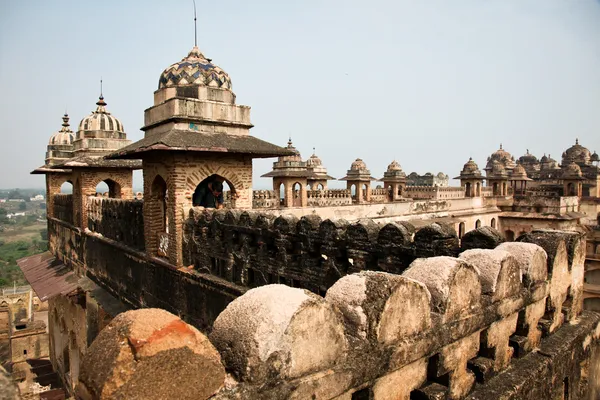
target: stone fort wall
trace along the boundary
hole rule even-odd
[[[96,337],[84,357],[76,391],[82,399],[158,396],[204,399],[334,399],[338,400],[383,399],[535,399],[548,398],[595,399],[599,392],[600,314],[581,310],[585,243],[578,233],[539,231],[522,236],[519,241],[494,245],[490,235],[475,235],[470,244],[488,247],[465,250],[456,257],[438,256],[415,259],[401,274],[365,270],[343,276],[322,297],[303,289],[276,284],[253,288],[229,304],[216,318],[208,337],[163,310],[136,310],[119,315]],[[111,369],[118,358],[120,375],[103,373]]]

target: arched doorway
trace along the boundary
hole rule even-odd
[[[475,187],[476,188],[475,192],[475,196],[477,197],[481,196],[481,184],[478,182]]]
[[[351,196],[353,201],[356,201],[357,198],[356,193],[356,185],[354,184],[352,184],[350,188],[350,190]]]
[[[279,184],[279,192],[280,206],[284,206],[285,204],[285,185],[283,182]]]
[[[121,198],[121,189],[120,185],[111,179],[107,179],[98,183],[95,190],[96,196],[101,197],[117,198]]]
[[[567,188],[567,196],[576,196],[575,186],[574,183],[570,182],[572,183],[568,183]]]
[[[494,196],[498,196],[499,194],[498,187],[498,183],[494,182],[492,187],[493,189],[493,194]]]
[[[514,241],[515,237],[515,235],[513,231],[511,230],[507,230],[505,233],[506,240],[509,241]]]
[[[220,175],[214,174],[202,180],[196,187],[192,199],[193,206],[202,206],[208,208],[221,208],[225,206],[232,208],[235,208],[235,201],[237,197],[235,189],[230,181]]]
[[[323,184],[319,183],[317,186],[317,190],[323,190],[324,188]]]
[[[292,195],[293,199],[293,207],[301,207],[302,205],[302,186],[299,182],[295,182],[293,186],[293,191]]]
[[[465,224],[466,223],[462,222],[459,224],[458,235],[459,239],[460,239],[464,236],[465,232]]]
[[[476,229],[481,227],[481,222],[478,218],[478,220],[476,220],[475,227]]]
[[[496,220],[497,219],[493,218],[491,220],[491,227],[495,229],[496,229]]]
[[[471,188],[471,183],[469,182],[468,181],[465,185],[465,197],[472,197]]]

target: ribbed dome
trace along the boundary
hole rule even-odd
[[[124,128],[121,122],[116,118],[106,111],[106,102],[101,94],[97,103],[96,102],[97,108],[91,114],[81,120],[77,131],[107,131],[124,133]]]
[[[70,130],[69,119],[68,114],[65,113],[62,117],[63,121],[61,130],[52,135],[49,140],[49,145],[72,145],[74,138],[74,133]]]
[[[159,79],[159,89],[167,87],[191,85],[195,85],[221,88],[228,89],[232,89],[231,79],[227,73],[217,66],[211,63],[211,59],[206,58],[200,51],[198,47],[194,46],[187,56],[179,62],[173,64],[164,70]]]
[[[397,171],[402,171],[401,165],[395,160],[388,165],[387,170],[388,172]]]
[[[562,156],[562,164],[565,165],[569,164],[573,162],[580,164],[589,164],[591,158],[591,154],[589,150],[583,146],[582,147],[579,143],[577,138],[575,144],[565,151]]]
[[[573,162],[562,168],[562,178],[567,178],[565,179],[574,178],[580,178],[582,177],[582,173],[581,169],[578,165]]]
[[[358,158],[351,164],[351,166],[350,170],[355,171],[366,170],[367,168],[366,164],[365,163],[362,159]]]
[[[492,160],[491,176],[498,177],[506,177],[507,173],[505,168],[499,161],[495,160],[493,162]]]

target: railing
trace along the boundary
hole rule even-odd
[[[351,191],[346,189],[329,189],[327,190],[311,190],[307,191],[307,196],[308,206],[332,206],[345,205],[352,204],[352,200]]]
[[[253,193],[253,208],[277,208],[280,206],[281,202],[280,196],[278,192],[273,190],[254,190]]]
[[[106,237],[123,243],[136,249],[144,249],[144,231],[143,208],[143,201],[139,200],[127,200],[104,198],[90,197],[88,203],[88,228],[92,231],[101,234]]]
[[[53,207],[54,205],[53,217],[66,222],[73,224],[73,194],[55,194],[53,197]]]

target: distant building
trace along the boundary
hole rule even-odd
[[[449,176],[441,172],[435,175],[428,172],[423,175],[420,175],[415,172],[411,172],[407,177],[407,186],[430,186],[447,187],[449,183]]]
[[[40,194],[39,194],[35,196],[30,198],[30,201],[42,201],[44,200],[44,196]]]

